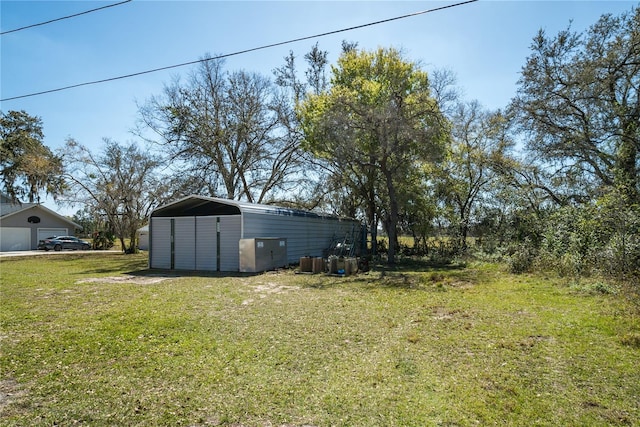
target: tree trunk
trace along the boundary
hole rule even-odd
[[[625,202],[628,204],[640,203],[640,195],[638,191],[638,172],[636,167],[638,156],[638,144],[636,140],[639,126],[634,123],[624,127],[624,133],[621,138],[620,144],[618,148],[615,175],[615,183],[617,188],[626,198]]]
[[[399,209],[395,186],[391,172],[383,165],[382,170],[383,174],[385,177],[389,200],[389,210],[387,228],[387,232],[389,240],[387,261],[389,265],[394,265],[397,245],[398,241],[397,231],[397,227],[399,215]]]
[[[138,252],[138,245],[137,230],[131,230],[131,233],[129,246],[126,251],[126,253],[131,254],[139,253]]]

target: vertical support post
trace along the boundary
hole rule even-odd
[[[175,269],[175,220],[173,217],[170,221],[171,226],[170,237],[170,269],[173,270]]]
[[[216,259],[216,271],[220,272],[221,266],[221,257],[220,250],[221,246],[220,235],[221,235],[220,230],[220,217],[217,217],[216,220]]]

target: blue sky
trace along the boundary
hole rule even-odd
[[[350,27],[456,3],[451,1],[180,1],[134,0],[122,5],[64,20],[0,36],[0,94],[3,99],[80,83],[108,78],[196,60],[206,54],[224,54]],[[528,55],[532,39],[541,27],[551,36],[571,24],[573,29],[582,31],[605,13],[619,14],[639,5],[638,1],[505,1],[480,0],[474,3],[325,37],[303,41],[227,58],[226,67],[230,71],[242,69],[270,76],[273,69],[282,65],[284,57],[292,50],[300,59],[317,40],[321,49],[329,51],[332,64],[339,53],[342,40],[358,42],[360,48],[394,47],[404,49],[407,58],[421,63],[424,69],[448,68],[457,75],[458,85],[467,100],[477,99],[488,109],[504,108],[515,93],[519,73]],[[136,123],[138,106],[151,96],[161,94],[163,86],[175,76],[186,76],[193,68],[189,66],[116,81],[3,102],[0,106],[1,111],[22,110],[43,120],[46,145],[54,150],[61,147],[69,136],[98,151],[104,137],[123,142],[136,141],[130,131]],[[1,1],[0,10],[2,32],[119,2],[69,1]],[[49,200],[47,206],[57,209]]]

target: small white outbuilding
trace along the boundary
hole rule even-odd
[[[150,226],[146,225],[137,230],[138,232],[138,249],[141,250],[148,251],[149,247],[149,227]]]
[[[299,263],[301,257],[322,257],[335,242],[347,242],[358,249],[364,236],[362,224],[355,220],[301,210],[193,195],[157,208],[151,214],[149,226],[149,268],[184,270],[196,270],[234,272],[240,271],[240,239],[263,239],[278,238],[286,240],[286,258],[289,264]]]

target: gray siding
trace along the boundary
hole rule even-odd
[[[276,237],[282,237],[287,238],[288,250],[288,262],[293,263],[299,262],[299,258],[307,256],[318,257],[323,256],[323,252],[328,248],[334,238],[342,239],[348,233],[357,232],[360,226],[357,221],[287,215],[277,215],[247,212],[243,214],[244,222],[243,238]]]
[[[239,241],[241,237],[241,216],[237,215],[235,216],[224,216],[220,217],[220,271],[239,271]]]

